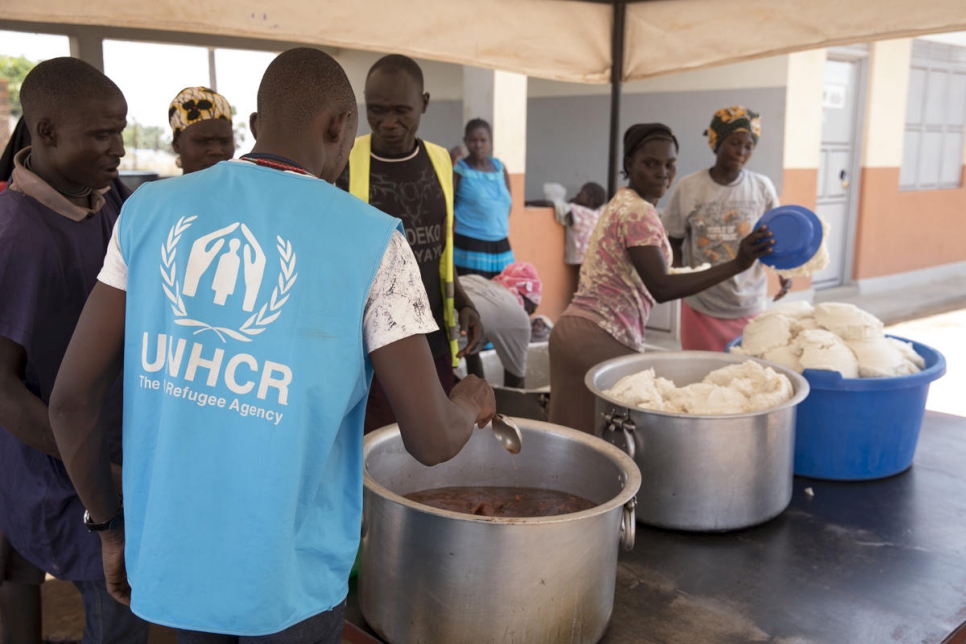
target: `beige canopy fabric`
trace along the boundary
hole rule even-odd
[[[610,82],[613,3],[565,0],[179,0],[0,0],[0,20],[39,24],[82,25],[240,37],[405,54],[427,59],[513,71],[540,78],[587,83]],[[649,0],[627,3],[624,82],[803,49],[936,32],[966,30],[966,0]]]
[[[652,0],[627,5],[624,80],[636,80],[662,74],[695,69],[808,49],[922,35],[929,33],[966,30],[966,0]]]

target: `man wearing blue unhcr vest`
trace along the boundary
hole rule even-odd
[[[277,56],[261,81],[253,127],[257,142],[252,153],[190,175],[143,186],[123,208],[103,268],[68,349],[50,403],[51,424],[68,471],[88,511],[87,525],[101,535],[108,590],[144,619],[178,629],[179,643],[235,642],[253,636],[261,643],[340,642],[349,572],[358,548],[361,516],[363,418],[372,371],[378,375],[396,413],[406,449],[427,466],[450,459],[494,413],[493,391],[480,379],[465,379],[446,398],[425,335],[436,329],[415,259],[398,222],[330,184],[344,169],[358,124],[355,96],[340,65],[320,51],[300,47]],[[96,421],[101,399],[124,361],[123,505],[111,478],[108,457]]]

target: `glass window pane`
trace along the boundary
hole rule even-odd
[[[931,125],[942,125],[946,111],[945,107],[947,98],[946,93],[946,85],[949,74],[944,71],[930,71],[927,77],[927,81],[925,107],[925,123]]]
[[[918,177],[918,166],[920,133],[914,130],[910,131],[906,130],[904,138],[903,157],[900,173],[900,188],[911,189],[916,188]]]
[[[949,98],[947,104],[947,125],[962,125],[966,119],[966,73],[955,73],[950,76]]]
[[[853,62],[833,61],[826,62],[824,85],[823,108],[823,124],[822,139],[823,143],[835,143],[850,144],[852,136],[854,77],[857,64]]]
[[[941,182],[943,187],[958,187],[961,181],[963,158],[963,132],[959,131],[954,131],[945,133],[943,144]]]
[[[919,163],[919,188],[937,188],[940,182],[940,169],[942,150],[943,136],[942,132],[927,132],[923,134],[921,151]]]
[[[59,35],[31,33],[0,30],[0,56],[8,56],[12,58],[26,60],[12,62],[12,66],[19,68],[25,72],[32,68],[34,64],[56,57],[69,56],[70,51],[69,40],[67,36]],[[5,120],[0,125],[0,145],[5,145],[10,132],[14,126],[15,121],[11,120],[9,127]],[[16,118],[21,112],[19,102],[11,104],[11,114]]]
[[[922,110],[924,98],[926,71],[921,68],[912,68],[910,75],[908,94],[907,107],[906,123],[911,125],[916,124],[921,124],[922,120]]]
[[[216,49],[215,55],[218,90],[229,102],[235,110],[234,124],[236,135],[236,156],[248,151],[255,143],[248,126],[250,114],[256,110],[256,100],[258,87],[265,70],[278,53],[271,52],[225,49]]]
[[[121,168],[125,170],[145,170],[157,172],[163,176],[182,174],[175,162],[176,156],[170,148],[171,132],[168,120],[168,109],[173,98],[185,87],[210,85],[207,49],[202,47],[113,40],[105,40],[103,44],[105,72],[121,89],[128,103],[128,147]],[[137,144],[131,133],[137,123]]]
[[[22,56],[32,61],[37,62],[57,57],[70,56],[69,38],[63,35],[45,34],[0,30],[0,55],[18,57]]]

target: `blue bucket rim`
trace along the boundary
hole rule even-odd
[[[924,344],[903,337],[886,334],[888,337],[912,344],[915,352],[926,360],[927,367],[917,374],[879,378],[843,378],[839,372],[809,369],[805,369],[802,373],[812,389],[842,391],[877,391],[918,387],[927,385],[943,376],[946,372],[946,360],[940,352]],[[726,352],[730,353],[731,349],[741,344],[742,336],[739,336],[726,345]]]

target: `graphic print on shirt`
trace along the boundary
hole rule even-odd
[[[729,204],[723,207],[718,204],[710,203],[704,205],[690,221],[696,254],[701,256],[695,259],[698,264],[708,262],[713,265],[732,260],[736,257],[740,240],[751,232],[752,222],[744,218],[742,214],[750,210],[742,204]]]
[[[445,202],[439,181],[431,165],[427,162],[417,173],[405,176],[392,176],[384,175],[375,170],[370,174],[370,203],[379,205],[381,210],[402,219],[408,242],[419,264],[432,263],[437,266],[441,258],[444,244]],[[435,207],[441,203],[443,208]]]
[[[183,283],[178,279],[176,256],[181,237],[192,225],[197,216],[181,218],[170,230],[161,250],[161,271],[164,291],[179,325],[200,328],[195,334],[211,330],[225,343],[226,336],[247,343],[278,318],[298,275],[295,271],[296,255],[290,242],[278,236],[276,249],[279,255],[280,274],[269,299],[262,304],[261,308],[237,326],[218,325],[192,318],[188,312],[184,298],[204,298],[210,296],[204,289],[199,293],[200,282],[215,265],[210,286],[214,305],[226,306],[229,296],[234,295],[243,263],[244,296],[240,309],[248,314],[255,310],[266,266],[266,258],[261,246],[246,225],[237,222],[197,238],[190,247]],[[243,259],[238,257],[243,241],[235,237],[228,239],[228,248],[224,249],[226,239],[239,228],[244,240]],[[224,318],[232,319],[232,310]]]
[[[202,407],[216,407],[278,425],[284,416],[281,408],[288,404],[288,391],[293,379],[292,367],[267,359],[259,360],[254,354],[259,351],[242,352],[236,351],[251,343],[281,316],[298,278],[296,254],[290,241],[276,235],[274,248],[259,240],[244,223],[236,222],[200,235],[189,244],[188,235],[197,232],[197,216],[184,216],[170,229],[160,251],[161,286],[177,325],[191,330],[195,340],[164,333],[143,333],[141,352],[142,373],[138,377],[138,386],[192,402]]]

